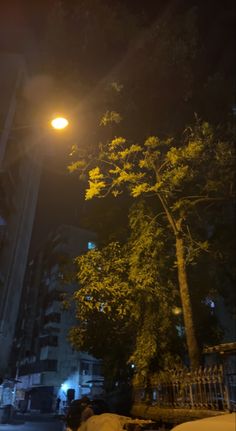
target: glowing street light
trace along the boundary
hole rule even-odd
[[[179,307],[176,306],[172,308],[172,313],[177,316],[181,314],[182,314],[182,309]]]
[[[55,129],[60,130],[64,129],[69,125],[69,121],[65,118],[63,117],[58,117],[54,118],[51,122],[51,126]]]

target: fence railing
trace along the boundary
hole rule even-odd
[[[146,403],[160,407],[179,408],[205,409],[220,410],[227,410],[234,409],[231,404],[236,402],[231,397],[232,392],[235,392],[235,388],[229,387],[229,383],[232,379],[226,378],[222,365],[217,365],[209,367],[201,368],[193,371],[187,369],[171,370],[151,377],[148,384],[144,385],[137,382],[134,386],[134,402],[139,403]],[[232,377],[233,373],[227,374]]]

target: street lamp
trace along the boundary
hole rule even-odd
[[[55,129],[60,130],[64,129],[69,125],[69,121],[65,118],[63,117],[58,117],[54,118],[51,122],[51,126]]]

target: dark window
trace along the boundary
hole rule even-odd
[[[94,363],[93,366],[93,374],[96,375],[101,375],[101,364],[97,363]]]
[[[42,333],[43,335],[59,333],[60,331],[60,329],[56,327],[50,326],[43,328]]]
[[[51,346],[58,346],[58,337],[54,335],[47,335],[47,336],[40,338],[40,347]]]
[[[45,324],[51,322],[60,323],[61,319],[61,317],[60,313],[51,313],[47,315],[46,315],[44,319],[44,322]]]
[[[48,292],[44,300],[44,304],[46,308],[47,307],[53,304],[54,301],[60,301],[62,295],[61,292],[55,289],[51,290],[53,291]]]

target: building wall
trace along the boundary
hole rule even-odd
[[[15,331],[15,327],[21,295],[31,236],[40,179],[40,166],[37,146],[31,145],[36,137],[34,132],[23,131],[18,128],[17,119],[18,112],[24,110],[22,95],[22,90],[27,77],[24,62],[21,56],[12,54],[1,54],[0,59],[0,91],[1,95],[0,108],[1,129],[0,134],[0,205],[1,227],[0,257],[0,346],[5,346],[0,351],[0,373],[6,373],[9,365],[9,359]]]
[[[93,396],[103,392],[100,362],[85,352],[79,352],[73,349],[68,340],[69,329],[76,324],[74,309],[64,309],[60,298],[65,289],[61,272],[60,261],[65,261],[85,252],[95,243],[95,235],[90,232],[70,226],[62,226],[53,234],[48,239],[35,262],[31,264],[29,270],[33,273],[37,273],[41,275],[36,277],[28,276],[29,285],[27,289],[28,294],[23,295],[23,302],[28,304],[31,311],[27,319],[25,307],[21,309],[19,321],[24,322],[18,337],[19,341],[19,364],[17,377],[20,381],[17,386],[16,404],[20,402],[20,397],[25,396],[30,393],[31,402],[28,406],[31,410],[56,410],[56,398],[61,399],[61,408],[69,402],[68,395],[72,392],[74,398],[80,398],[84,393]],[[72,293],[75,287],[71,283],[66,290]],[[101,382],[100,386],[93,384],[94,381]],[[30,326],[35,328],[28,331]],[[33,297],[30,292],[34,292]],[[46,404],[44,399],[48,400]]]

